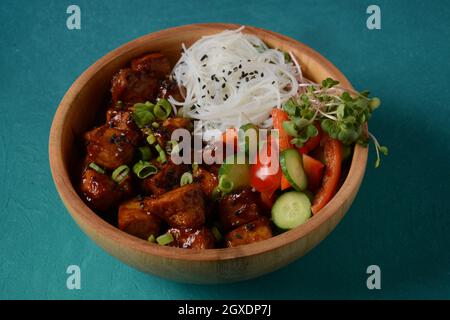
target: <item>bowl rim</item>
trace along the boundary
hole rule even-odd
[[[118,243],[120,246],[152,256],[157,256],[169,259],[193,261],[208,261],[227,260],[263,254],[268,252],[291,244],[311,233],[338,212],[334,209],[342,205],[347,199],[352,197],[352,192],[358,189],[364,175],[368,156],[368,148],[355,145],[352,160],[348,174],[341,187],[327,205],[305,223],[293,229],[266,240],[238,247],[201,250],[189,250],[157,245],[130,235],[105,221],[87,206],[75,190],[64,164],[60,142],[63,132],[63,126],[72,102],[93,75],[100,69],[122,54],[138,47],[141,43],[152,40],[170,33],[182,32],[194,28],[231,29],[235,29],[242,26],[238,24],[216,23],[201,23],[174,27],[150,33],[130,41],[109,52],[98,60],[81,74],[66,92],[57,109],[51,127],[49,139],[49,158],[51,171],[56,188],[66,208],[77,223],[88,236],[93,237],[85,230],[86,226],[94,228],[97,233],[97,237],[105,238]],[[316,51],[302,43],[279,33],[251,26],[246,25],[244,31],[251,33],[255,31],[294,45],[314,58],[342,80],[341,84],[349,89],[353,89],[350,83],[342,73],[329,61]]]

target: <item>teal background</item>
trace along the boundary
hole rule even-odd
[[[73,1],[81,7],[82,30],[69,31],[66,27],[66,8],[72,1],[30,1],[4,0],[0,4],[0,108],[0,298],[5,299],[108,299],[156,299],[283,298],[287,299],[328,298],[450,298],[450,186],[450,105],[450,40],[450,1],[374,1],[382,11],[382,30],[366,29],[366,9],[373,1],[185,1]],[[200,286],[175,283],[138,272],[106,254],[84,235],[68,215],[53,185],[48,162],[48,137],[52,119],[60,100],[73,81],[90,65],[109,51],[139,36],[169,27],[198,22],[230,22],[252,25],[279,32],[303,42],[321,53],[335,64],[359,90],[369,89],[384,102],[370,123],[370,129],[391,151],[379,170],[373,168],[373,149],[364,182],[351,210],[333,233],[307,256],[283,269],[255,280],[229,285]],[[66,267],[72,264],[80,265],[82,274],[82,289],[74,292],[66,289]],[[366,287],[366,267],[372,264],[380,265],[382,273],[382,290],[369,291]]]

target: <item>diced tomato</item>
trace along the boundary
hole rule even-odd
[[[324,176],[322,180],[322,184],[315,196],[312,205],[312,211],[314,215],[329,202],[334,195],[337,189],[341,173],[341,165],[343,154],[343,147],[340,141],[332,138],[325,134],[324,133],[322,140],[324,157],[326,166]]]
[[[266,193],[270,195],[274,193],[280,186],[281,177],[282,175],[280,166],[275,174],[272,171],[270,160],[267,164],[263,164],[260,160],[260,154],[258,154],[256,164],[251,165],[251,179],[251,186],[261,193]],[[261,152],[262,154],[266,154],[269,158],[271,155],[271,147],[270,143],[266,143],[266,145],[262,147]]]
[[[274,129],[278,129],[279,133],[279,148],[281,152],[292,147],[288,133],[284,130],[283,126],[283,122],[288,121],[289,117],[286,112],[275,107],[272,111],[272,118]],[[282,174],[281,179],[281,190],[289,189],[290,185],[286,178]]]
[[[318,189],[320,186],[322,178],[324,166],[321,162],[305,154],[302,155],[303,163],[303,167],[308,180],[308,188],[310,191],[314,191]]]

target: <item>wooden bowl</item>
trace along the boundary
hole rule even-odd
[[[202,36],[216,33],[226,29],[236,29],[239,25],[223,24],[195,24],[160,31],[141,37],[122,46],[107,54],[90,67],[74,82],[60,103],[53,121],[49,142],[49,153],[51,170],[56,187],[66,207],[76,222],[87,235],[108,252],[122,261],[142,271],[178,281],[194,283],[210,283],[231,282],[249,279],[274,271],[292,262],[305,254],[322,240],[333,230],[349,208],[356,195],[364,175],[368,153],[368,149],[356,145],[347,178],[333,199],[318,213],[301,226],[265,241],[239,247],[198,251],[161,246],[149,243],[121,231],[101,218],[86,205],[77,193],[74,186],[76,179],[80,150],[75,147],[83,133],[93,126],[98,114],[108,99],[110,83],[113,74],[126,65],[132,59],[150,51],[160,51],[166,55],[173,64],[179,59],[182,41],[188,46]],[[300,62],[305,75],[317,82],[329,77],[339,80],[344,87],[351,88],[351,84],[340,71],[321,55],[305,45],[285,36],[269,31],[252,27],[246,27],[243,32],[255,34],[272,47],[292,52]]]

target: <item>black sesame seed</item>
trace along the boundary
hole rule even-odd
[[[231,75],[232,71],[230,71],[226,74],[228,75]]]
[[[251,59],[248,59],[247,62],[251,62]]]
[[[272,81],[272,84],[275,84],[275,81]]]
[[[242,67],[241,63],[238,67],[240,70]]]
[[[201,82],[201,78],[199,77],[197,78],[198,82]]]
[[[214,73],[211,77],[211,80],[214,80],[215,79],[215,75]]]
[[[204,95],[200,97],[202,98],[202,99],[206,97],[206,95]]]
[[[264,77],[264,73],[261,73],[261,77]]]
[[[202,89],[205,89],[206,87],[206,85],[204,85],[203,84]]]
[[[199,60],[201,61],[205,60],[208,56],[206,54]]]
[[[224,88],[225,88],[226,84],[224,82],[221,87]]]
[[[214,99],[216,97],[213,95],[212,94],[211,99]]]
[[[246,225],[246,229],[249,231],[253,230],[256,226],[255,223],[250,223]]]
[[[206,64],[203,64],[202,67],[206,67]]]
[[[245,81],[248,82],[249,80],[248,76],[246,79],[245,77]]]

